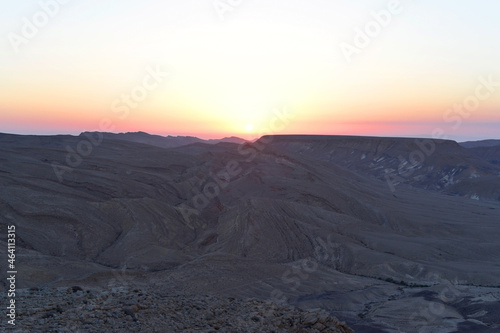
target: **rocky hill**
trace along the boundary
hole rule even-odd
[[[500,190],[495,192],[494,188],[500,188],[500,165],[495,162],[498,156],[498,147],[466,149],[454,141],[410,138],[352,137],[348,136],[288,136],[262,137],[261,141],[273,140],[265,148],[287,156],[302,156],[315,160],[321,160],[345,167],[366,176],[367,175],[385,182],[394,193],[401,186],[408,185],[419,188],[472,198],[480,198],[492,200],[500,200]],[[473,151],[477,149],[488,149],[483,151]]]
[[[472,148],[485,147],[489,147],[500,146],[500,140],[482,140],[478,141],[472,141],[462,142],[459,144],[465,148]]]
[[[487,161],[492,164],[499,166],[500,166],[500,145],[495,145],[497,146],[486,147],[482,147],[468,148],[468,151],[472,154]]]

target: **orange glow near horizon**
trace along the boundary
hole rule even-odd
[[[252,138],[268,130],[276,108],[287,107],[296,117],[277,133],[374,135],[395,136],[408,135],[431,136],[433,128],[444,128],[451,137],[498,137],[500,124],[500,89],[494,91],[466,116],[460,114],[460,128],[453,128],[453,118],[446,111],[475,93],[480,77],[500,80],[498,69],[499,48],[480,36],[500,26],[483,18],[495,12],[495,8],[473,11],[469,5],[462,7],[450,4],[449,11],[476,20],[478,25],[464,30],[461,19],[446,18],[446,27],[432,11],[443,4],[414,4],[408,8],[356,55],[355,61],[348,62],[339,48],[341,42],[352,41],[355,27],[365,24],[370,12],[383,9],[386,4],[362,0],[359,4],[339,3],[322,4],[292,3],[279,0],[272,4],[249,3],[234,10],[229,20],[221,21],[213,8],[189,4],[148,0],[142,5],[127,3],[109,5],[114,17],[98,15],[99,2],[73,3],[16,54],[8,41],[0,45],[2,64],[0,68],[0,132],[35,133],[78,133],[89,130],[102,130],[99,125],[104,118],[113,124],[113,132],[145,132],[164,135],[190,135],[211,139],[229,135]],[[3,35],[20,30],[18,18],[36,9],[37,2],[8,4],[2,13],[12,13],[4,20],[9,26]],[[81,24],[90,18],[94,21],[92,25]],[[466,51],[472,45],[481,52]],[[421,20],[430,15],[436,20]]]

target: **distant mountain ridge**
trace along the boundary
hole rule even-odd
[[[492,164],[500,166],[500,140],[483,140],[479,141],[472,141],[460,143],[461,146],[464,147],[473,155],[487,161]]]
[[[467,148],[490,147],[499,146],[500,146],[500,140],[489,139],[489,140],[470,141],[464,142],[459,143],[462,147]]]
[[[195,143],[200,143],[215,144],[223,142],[227,142],[240,144],[247,141],[246,140],[233,136],[220,139],[213,139],[205,140],[191,136],[163,136],[150,134],[145,132],[140,131],[138,132],[117,133],[101,132],[103,139],[126,141],[141,143],[163,148],[174,148],[184,146]],[[82,136],[99,133],[97,132],[84,132],[79,135]]]

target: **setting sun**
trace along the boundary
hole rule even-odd
[[[0,13],[5,41],[0,47],[3,65],[0,69],[0,131],[26,133],[60,133],[77,134],[86,130],[107,130],[99,125],[105,118],[112,124],[110,132],[142,131],[164,135],[190,135],[207,138],[256,133],[268,127],[276,107],[287,107],[297,115],[296,120],[282,129],[279,133],[336,134],[403,136],[408,135],[431,136],[434,129],[443,128],[449,138],[498,137],[500,94],[496,91],[480,102],[467,119],[458,111],[446,111],[473,94],[480,80],[497,82],[500,47],[486,38],[499,27],[495,14],[499,10],[497,2],[482,6],[411,2],[401,2],[397,8],[390,7],[386,1],[332,2],[247,2],[219,7],[201,3],[148,0],[144,2],[112,2],[103,14],[92,14],[101,4],[94,0],[60,5],[45,26],[34,19],[47,15],[37,1],[10,2]],[[483,52],[463,52],[470,45]],[[463,25],[462,16],[477,23]],[[460,130],[455,129],[458,117],[461,122]],[[449,15],[439,15],[445,6]]]

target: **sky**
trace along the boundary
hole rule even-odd
[[[117,132],[141,131],[163,135],[190,135],[206,138],[217,138],[234,135],[250,139],[265,134],[312,134],[441,137],[462,141],[500,137],[500,19],[500,0],[484,0],[477,2],[462,0],[370,0],[192,0],[188,1],[158,0],[84,0],[25,0],[21,1],[1,1],[0,7],[0,132],[24,134],[77,134],[83,131],[99,130]],[[288,114],[276,125],[276,114]]]

